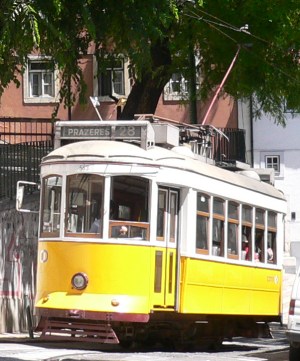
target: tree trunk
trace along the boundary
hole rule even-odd
[[[129,120],[133,119],[135,114],[154,114],[160,97],[163,91],[165,85],[169,80],[172,74],[171,67],[171,57],[168,45],[168,39],[163,39],[165,40],[156,42],[151,48],[152,69],[145,69],[142,73],[141,79],[136,81],[133,86],[123,111],[120,116],[120,119]]]

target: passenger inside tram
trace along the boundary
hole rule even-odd
[[[268,244],[267,253],[267,258],[268,262],[272,263],[274,258],[274,254],[273,249],[272,249],[270,244]]]
[[[245,260],[249,260],[249,243],[246,235],[244,234],[243,233],[242,240],[242,259]]]
[[[262,249],[263,235],[259,233],[256,236],[255,247],[255,251],[254,258],[256,262],[261,262],[262,260]]]

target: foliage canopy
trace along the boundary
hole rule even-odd
[[[82,54],[87,54],[94,43],[94,54],[103,64],[110,59],[107,54],[123,54],[129,58],[132,72],[135,81],[123,112],[123,117],[128,117],[136,113],[154,113],[160,95],[164,86],[174,72],[181,72],[192,78],[190,59],[189,54],[200,49],[200,60],[197,66],[201,74],[200,92],[203,99],[221,82],[238,48],[242,50],[224,86],[226,92],[236,98],[250,97],[254,93],[258,101],[257,116],[262,111],[271,114],[278,123],[284,124],[283,104],[287,101],[289,108],[300,111],[299,85],[300,81],[299,63],[300,45],[300,0],[148,0],[147,2],[135,0],[119,0],[115,1],[101,0],[2,0],[0,6],[0,95],[12,79],[17,83],[16,72],[23,72],[27,55],[35,48],[42,54],[51,55],[56,62],[63,75],[61,94],[61,101],[66,106],[71,105],[78,95],[83,102],[86,97],[82,71],[79,62]],[[77,85],[73,94],[69,94],[70,81]]]

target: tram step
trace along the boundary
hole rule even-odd
[[[72,341],[94,342],[106,344],[118,344],[119,341],[115,333],[112,328],[109,324],[88,323],[76,322],[68,322],[64,321],[47,319],[44,327],[41,334],[41,339],[46,340],[65,340],[69,337],[72,337]]]

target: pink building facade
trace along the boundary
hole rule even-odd
[[[0,101],[0,118],[12,118],[51,119],[53,112],[59,101],[59,72],[55,69],[50,69],[45,66],[49,58],[33,55],[29,57],[27,68],[23,75],[19,75],[20,87],[16,87],[14,83],[9,84]],[[103,119],[117,119],[116,103],[106,95],[107,79],[111,76],[110,85],[113,94],[126,99],[130,91],[130,82],[126,60],[120,62],[120,68],[112,70],[107,68],[106,78],[101,80],[96,74],[97,64],[93,55],[88,55],[81,60],[81,65],[87,86],[87,101],[85,105],[79,104],[78,99],[70,109],[66,108],[61,103],[56,118],[60,120],[96,120],[98,116],[89,97],[97,97],[100,103],[97,109]],[[158,104],[155,115],[181,122],[189,123],[190,113],[188,101],[182,101],[179,91],[184,94],[186,83],[184,79],[177,76],[167,84]],[[236,102],[230,97],[221,94],[213,106],[205,124],[212,124],[216,127],[225,128],[237,128],[237,109]],[[206,104],[197,103],[197,115],[198,123],[202,122],[210,103],[209,99]]]

